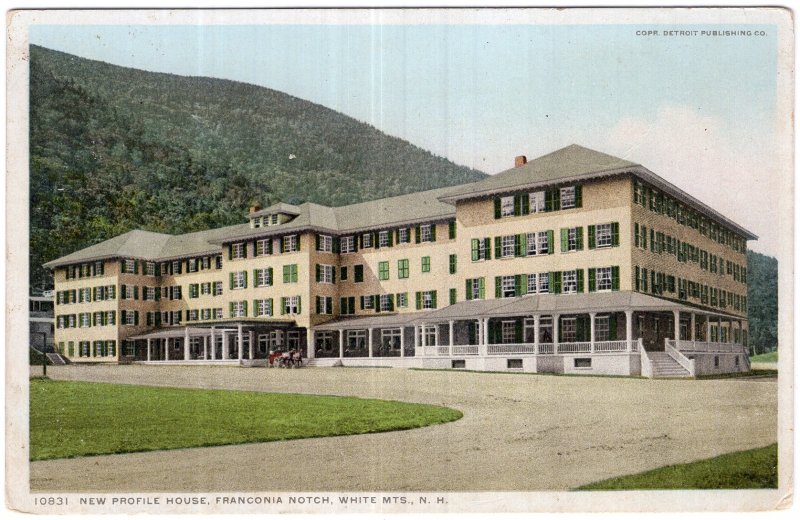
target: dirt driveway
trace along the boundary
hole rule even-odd
[[[52,378],[185,387],[215,388],[356,396],[446,405],[463,411],[465,417],[453,423],[407,431],[365,435],[47,461],[31,463],[31,491],[257,491],[276,490],[341,491],[404,491],[565,490],[600,479],[767,445],[777,441],[777,381],[705,380],[701,381],[612,378],[348,368],[289,370],[226,367],[70,366],[47,369]]]

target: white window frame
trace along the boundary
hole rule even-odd
[[[201,312],[201,319],[204,320],[210,320],[212,316],[212,309],[202,309]]]
[[[355,330],[348,330],[347,335],[347,347],[350,348],[363,349],[367,347],[367,330],[361,329]]]
[[[425,345],[431,346],[438,345],[439,337],[438,331],[438,327],[434,325],[427,325],[421,328],[421,332],[424,336],[425,341]]]
[[[343,254],[351,253],[355,252],[355,241],[353,236],[345,236],[340,238],[340,252]]]
[[[319,235],[320,252],[327,252],[329,253],[333,251],[333,240],[332,236],[328,235]]]
[[[512,275],[508,275],[501,278],[502,285],[501,286],[501,297],[505,298],[510,297],[514,297],[516,294],[516,277]]]
[[[560,205],[561,209],[568,209],[576,207],[575,190],[575,186],[569,186],[560,188]]]
[[[539,273],[538,292],[541,294],[550,293],[549,280],[549,271],[544,273]]]
[[[187,273],[194,273],[199,271],[198,259],[194,258],[196,259],[188,259],[187,262]]]
[[[127,311],[125,314],[125,319],[123,324],[121,325],[132,326],[135,324],[135,315],[134,311]]]
[[[270,237],[265,239],[261,239],[256,241],[255,250],[255,256],[259,257],[262,256],[268,256],[269,244],[272,240]]]
[[[260,317],[265,316],[272,316],[273,312],[272,305],[272,299],[261,299],[257,301],[256,312],[256,316]]]
[[[388,247],[389,245],[389,231],[383,230],[385,231],[380,231],[378,235],[378,247]]]
[[[534,294],[538,293],[538,274],[532,273],[527,275],[527,294]]]
[[[200,284],[200,295],[211,295],[212,293],[212,283],[210,282],[204,282]]]
[[[398,232],[398,243],[408,243],[410,242],[409,237],[409,229],[407,228],[400,228]]]
[[[399,308],[407,308],[408,306],[408,298],[407,293],[398,293],[396,297],[396,306]]]
[[[333,297],[327,296],[320,296],[320,315],[329,315],[333,314]]]
[[[561,317],[561,336],[559,337],[559,341],[565,343],[572,343],[576,342],[577,338],[577,319],[574,317]]]
[[[548,231],[542,231],[538,232],[537,241],[538,251],[538,255],[548,255],[550,246],[548,238]]]
[[[515,343],[516,337],[516,322],[513,320],[503,320],[501,323],[501,340],[503,344],[511,344]]]
[[[611,341],[610,334],[610,315],[599,315],[595,317],[595,330],[594,328],[595,336],[595,341]]]
[[[125,259],[123,273],[128,274],[133,274],[135,271],[135,260],[129,259]]]
[[[145,265],[145,274],[148,276],[155,276],[155,262],[146,262]]]
[[[299,296],[289,296],[284,298],[284,314],[298,314],[298,302]]]
[[[500,198],[501,217],[514,216],[514,196],[505,196]]]
[[[190,309],[189,312],[188,320],[186,321],[198,321],[199,317],[199,310],[195,309]]]
[[[144,287],[143,295],[143,299],[147,301],[155,301],[155,287]]]
[[[287,235],[282,238],[283,242],[283,252],[286,253],[296,252],[298,249],[298,235]]]
[[[374,310],[375,306],[374,295],[364,295],[363,298],[364,305],[363,306],[364,310]]]
[[[87,328],[91,327],[91,313],[80,313],[79,316],[79,328]]]
[[[482,238],[478,238],[478,261],[483,261],[487,259],[487,253],[490,248],[486,246],[488,241]]]
[[[124,288],[124,294],[123,298],[131,300],[134,299],[134,286],[130,285],[125,285]]]
[[[432,291],[426,291],[422,293],[422,308],[425,309],[432,309],[433,307],[433,296]]]
[[[219,307],[221,308],[215,308],[213,311],[214,319],[223,319],[224,315],[224,313],[223,308]]]
[[[480,278],[475,278],[471,280],[471,299],[480,299]]]
[[[515,256],[515,246],[516,240],[515,235],[507,235],[501,237],[501,258],[510,258]]]
[[[214,283],[213,281],[212,291],[212,295],[215,296],[222,295],[223,293],[223,283],[220,281],[215,281]]]
[[[390,305],[391,301],[390,299],[390,295],[386,294],[379,295],[380,312],[387,312],[392,310]]]
[[[333,283],[333,277],[335,266],[331,265],[320,264],[320,283],[331,284]]]
[[[424,224],[420,226],[420,243],[428,242],[432,242],[432,224]]]
[[[269,225],[271,226],[278,225],[279,223],[279,216],[276,212],[276,214],[273,214],[269,215]]]
[[[232,289],[234,290],[245,289],[245,275],[246,271],[237,271],[233,273],[233,284]]]
[[[562,272],[562,293],[567,294],[573,294],[577,293],[577,271],[574,270],[570,271],[566,271]]]
[[[254,282],[256,287],[267,287],[272,285],[273,281],[270,276],[270,272],[268,268],[264,268],[262,269],[256,269],[256,274]]]
[[[391,328],[387,329],[381,329],[381,346],[387,347],[392,350],[400,351],[401,339],[401,335],[402,333],[400,328]]]
[[[372,233],[363,233],[362,236],[362,248],[372,248],[373,246],[373,237]]]
[[[527,256],[536,256],[539,254],[538,239],[539,234],[535,232],[530,232],[532,233],[527,233],[527,250],[526,252]]]
[[[231,256],[233,260],[244,259],[246,252],[246,244],[243,242],[239,242],[231,244]]]
[[[568,228],[568,246],[567,251],[572,252],[577,251],[577,228]]]
[[[597,268],[595,273],[595,286],[597,292],[604,292],[612,290],[612,267],[604,267],[602,268]]]
[[[609,222],[608,224],[600,224],[595,226],[595,248],[604,248],[612,246],[612,226]]]
[[[529,212],[534,213],[545,212],[545,191],[538,191],[536,192],[531,192],[529,195]]]
[[[232,313],[231,317],[234,318],[242,317],[246,317],[245,310],[245,301],[233,301],[232,304]]]

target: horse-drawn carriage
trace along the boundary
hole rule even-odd
[[[279,350],[270,352],[268,359],[268,367],[272,368],[276,367],[281,368],[301,368],[303,365],[303,358],[300,350],[282,351]]]

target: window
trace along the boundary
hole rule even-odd
[[[365,233],[363,234],[362,235],[362,248],[369,248],[373,247],[373,245],[372,241],[373,237],[372,233]]]
[[[124,299],[134,299],[134,286],[128,285],[121,285],[121,298]]]
[[[213,283],[213,295],[215,296],[222,295],[223,291],[222,282],[218,281]]]
[[[360,265],[357,265],[353,266],[354,274],[354,282],[356,283],[360,283],[364,281],[364,272],[363,265],[358,264]]]
[[[122,311],[121,319],[122,325],[132,326],[136,324],[136,320],[137,314],[135,311]]]
[[[246,280],[246,271],[241,271],[237,272],[232,272],[232,284],[231,289],[243,289],[247,287]]]
[[[397,232],[397,238],[398,236],[397,242],[400,243],[410,243],[409,230],[408,228],[400,228]]]
[[[421,270],[423,273],[430,272],[431,266],[430,260],[430,256],[423,256],[421,260]]]
[[[297,268],[297,264],[283,265],[283,283],[296,283],[298,280]]]
[[[295,252],[299,250],[298,243],[298,235],[289,235],[283,237],[282,241],[283,245],[283,252],[288,253]]]
[[[422,293],[422,309],[431,309],[435,308],[434,298],[435,300],[434,291],[426,291]]]
[[[255,277],[255,287],[264,287],[273,285],[272,274],[272,268],[265,268],[263,269],[256,269],[254,279]]]
[[[87,328],[91,326],[91,315],[88,313],[80,313],[79,315],[80,323],[79,327],[82,328]]]
[[[201,312],[201,319],[204,320],[210,320],[211,318],[211,309],[202,309]]]
[[[268,216],[269,218],[269,224],[267,224],[271,226],[273,225],[277,225],[279,222],[279,215],[277,214],[272,214]]]
[[[156,272],[155,271],[155,263],[153,262],[146,262],[145,267],[145,274],[149,276],[155,276]],[[99,264],[102,265],[102,263]]]
[[[255,242],[255,256],[264,256],[272,254],[272,239],[260,239]]]
[[[599,248],[608,247],[612,246],[612,225],[610,224],[595,225],[595,239],[596,247]]]
[[[456,274],[457,270],[457,255],[455,254],[450,254],[449,257],[449,273],[452,274]]]
[[[402,259],[398,261],[398,279],[405,279],[409,277],[409,259]]]
[[[608,341],[612,339],[610,336],[610,317],[606,315],[607,316],[597,316],[595,319],[595,341]]]
[[[407,308],[408,306],[408,294],[406,293],[399,293],[396,295],[397,307],[402,308]]]
[[[502,278],[501,295],[503,298],[516,296],[516,276],[503,276]]]
[[[331,284],[335,282],[335,266],[330,265],[318,264],[317,267],[317,282],[322,283]]]
[[[325,296],[317,296],[316,305],[317,303],[317,314],[329,315],[333,314],[333,298]]]
[[[477,299],[485,299],[485,278],[481,277],[482,278],[478,278],[467,280],[467,294],[466,296],[468,300]]]
[[[192,298],[197,298],[199,295],[199,284],[189,284],[189,297]]]
[[[384,349],[391,350],[399,350],[401,343],[401,329],[397,328],[390,329],[381,329],[381,345]]]
[[[515,257],[515,252],[516,236],[514,235],[502,236],[501,248],[501,252],[502,258]]]
[[[449,290],[449,297],[450,305],[456,304],[457,300],[457,291],[454,287]]]
[[[345,237],[341,237],[340,242],[340,247],[341,253],[352,253],[355,251],[354,236],[347,236]]]
[[[612,290],[612,267],[605,267],[596,269],[596,285],[597,291],[608,291]]]
[[[431,232],[432,224],[426,224],[419,227],[420,233],[420,242],[428,242],[432,241],[432,230]]]
[[[576,342],[577,338],[577,319],[574,317],[562,317],[561,320],[561,337],[559,338],[561,342],[570,343]]]
[[[510,216],[514,216],[514,196],[507,196],[505,197],[501,197],[500,201],[501,211],[501,216],[504,217]]]
[[[392,311],[394,310],[393,300],[392,295],[382,294],[384,295],[380,295],[379,302],[379,306],[380,304],[379,310],[383,312]]]
[[[560,189],[560,205],[562,209],[572,208],[576,207],[576,191],[574,186],[569,187],[565,187]]]
[[[390,246],[389,237],[389,231],[380,231],[378,235],[378,247],[386,247]]]
[[[366,296],[362,296],[362,309],[369,310],[371,310],[375,308],[374,296],[372,295],[368,295]]]
[[[231,259],[241,259],[246,258],[246,250],[245,243],[235,243],[230,246],[231,248]]]
[[[578,251],[578,228],[569,228],[567,231],[567,251]]]
[[[318,237],[319,241],[318,246],[318,250],[322,252],[329,252],[329,253],[333,251],[333,240],[331,236],[325,235],[319,235]]]
[[[193,273],[198,271],[198,259],[188,259],[186,263],[187,263],[187,272],[189,273]]]
[[[199,311],[197,310],[189,310],[188,312],[187,321],[198,321],[199,315]]]
[[[550,285],[549,282],[550,278],[549,273],[539,273],[539,280],[538,291],[541,295],[541,293],[549,293],[550,289]]]
[[[512,320],[506,320],[501,322],[501,326],[502,344],[512,344],[516,342],[516,322]]]
[[[578,288],[577,271],[564,271],[562,274],[562,292],[566,294],[575,293],[577,292]]]
[[[592,359],[590,358],[575,358],[574,361],[574,368],[591,368],[592,366]]]
[[[215,308],[213,311],[213,315],[214,319],[222,319],[223,317],[223,309],[221,308]]]
[[[246,317],[246,301],[236,301],[231,303],[231,318],[242,317]]]
[[[472,261],[480,261],[489,259],[490,243],[488,237],[483,239],[471,239],[471,255]]]
[[[378,265],[379,276],[379,280],[389,280],[389,261],[381,261]]]
[[[464,359],[456,360],[455,359],[451,361],[451,368],[456,369],[465,369],[466,367],[466,363]]]
[[[216,269],[221,269],[222,267],[222,255],[217,255],[215,258],[215,265]]]
[[[355,297],[340,297],[340,313],[343,315],[350,315],[355,313]]]
[[[438,345],[438,328],[433,325],[428,325],[423,327],[423,333],[424,337],[425,345]]]
[[[538,291],[538,275],[535,273],[531,274],[528,274],[527,279],[527,294],[536,294]]]
[[[130,274],[134,274],[136,271],[136,264],[135,260],[127,259],[123,263],[123,273]],[[83,274],[83,265],[81,265],[81,274]]]
[[[536,213],[545,211],[545,191],[539,191],[537,192],[533,192],[529,194],[529,209],[530,213]]]

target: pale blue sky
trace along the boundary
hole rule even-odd
[[[686,185],[699,177],[676,160],[682,171],[670,177],[672,162],[662,142],[676,133],[710,138],[698,151],[686,150],[686,159],[710,149],[746,172],[750,150],[762,151],[774,140],[776,109],[777,33],[773,26],[669,26],[681,30],[737,29],[764,30],[767,36],[733,37],[638,37],[636,30],[661,29],[665,26],[621,25],[402,25],[120,26],[50,26],[31,26],[31,43],[111,63],[154,71],[232,79],[265,86],[325,105],[457,162],[494,174],[513,165],[513,156],[526,153],[529,159],[574,142],[637,161],[710,204],[713,195]],[[732,165],[725,163],[708,175],[731,175]],[[718,208],[730,215],[738,206],[735,200]],[[651,140],[637,134],[652,132]]]

